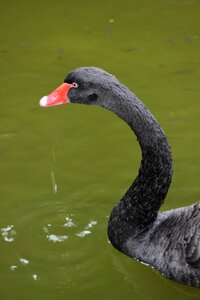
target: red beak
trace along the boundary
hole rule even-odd
[[[56,105],[66,104],[70,102],[68,97],[68,93],[71,87],[72,89],[73,85],[73,84],[64,83],[55,90],[47,96],[44,96],[40,101],[40,106],[43,107],[55,106]]]

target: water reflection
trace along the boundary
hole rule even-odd
[[[67,217],[64,219],[68,222],[64,223],[63,227],[64,226],[65,227],[74,227],[75,225],[72,220],[72,218]]]
[[[54,243],[57,242],[63,242],[68,239],[68,236],[66,235],[59,235],[51,234],[46,236],[48,240],[54,242]]]
[[[48,240],[48,241],[56,243],[57,242],[63,242],[69,239],[69,233],[64,235],[61,235],[53,233],[49,234],[49,231],[52,230],[52,224],[50,223],[43,227],[43,229],[46,235],[46,237]],[[77,233],[76,231],[74,234],[70,234],[70,235],[74,235],[82,238],[92,233],[91,229],[97,224],[97,221],[93,220],[92,220],[85,226],[83,230]],[[67,228],[78,227],[74,222],[71,215],[70,217],[65,217],[65,221],[67,221],[60,227],[65,227],[67,230]]]
[[[51,176],[53,191],[55,193],[57,193],[58,189],[58,188],[55,177],[55,172],[53,171],[51,171]]]
[[[97,223],[97,221],[92,221],[88,223],[88,224],[84,229],[84,230],[78,233],[76,233],[76,235],[82,238],[86,236],[87,235],[92,233],[91,230],[87,230],[90,228],[93,228]]]
[[[80,232],[76,234],[76,235],[80,237],[84,237],[89,234],[91,234],[91,231],[88,230],[84,230]]]
[[[36,280],[38,279],[38,275],[37,274],[33,274],[32,276],[33,280],[37,281]]]
[[[17,260],[20,262],[21,266],[26,266],[31,262],[26,258],[22,258],[22,257]],[[15,264],[12,265],[8,268],[12,271],[15,271],[20,269],[20,266],[19,266]],[[32,275],[32,279],[35,281],[38,279],[38,275],[36,273]]]
[[[19,263],[20,261],[21,265],[28,265],[29,264],[29,260],[25,258],[19,258]],[[11,265],[10,268],[10,270],[14,271],[15,270],[18,268],[18,265]]]
[[[3,238],[4,241],[7,242],[14,242],[14,236],[16,235],[16,231],[14,229],[14,225],[9,225],[3,228],[1,228],[1,234]]]
[[[13,265],[9,267],[11,268],[10,269],[13,271],[17,269],[19,267],[17,265]]]
[[[86,229],[91,228],[97,224],[97,221],[91,221],[91,223],[90,221],[86,227]]]
[[[29,264],[29,260],[24,258],[20,258],[19,261],[23,264],[21,265],[25,265]]]

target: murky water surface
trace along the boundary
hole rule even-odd
[[[128,188],[137,172],[140,161],[140,151],[136,139],[126,124],[111,113],[99,108],[74,105],[42,109],[38,105],[39,99],[59,85],[67,73],[78,66],[93,65],[101,67],[114,74],[143,100],[159,121],[170,139],[174,157],[174,180],[163,209],[168,209],[189,204],[200,200],[199,176],[200,144],[200,2],[196,0],[112,1],[12,1],[2,1],[0,13],[0,69],[1,97],[0,122],[0,213],[0,298],[11,300],[55,299],[59,300],[68,299],[116,299],[187,299],[200,298],[200,291],[169,281],[152,269],[137,262],[116,251],[108,242],[106,232],[108,216],[113,206]]]

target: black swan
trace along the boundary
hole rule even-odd
[[[189,206],[162,212],[158,211],[165,198],[171,182],[172,176],[172,156],[169,144],[163,131],[160,127],[157,121],[144,105],[129,89],[118,81],[115,77],[101,69],[94,67],[80,67],[72,72],[65,78],[64,83],[53,92],[40,100],[40,106],[45,107],[69,103],[75,103],[100,106],[112,111],[125,121],[135,133],[141,148],[142,154],[142,160],[138,175],[126,193],[113,209],[108,224],[108,236],[110,241],[114,247],[129,256],[153,267],[170,279],[195,287],[200,287],[200,202]]]

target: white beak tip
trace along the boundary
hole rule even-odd
[[[41,98],[39,103],[40,103],[41,108],[42,107],[46,107],[47,105],[47,96],[45,96]]]

